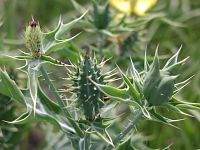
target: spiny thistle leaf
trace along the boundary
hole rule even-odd
[[[37,78],[37,70],[32,69],[34,68],[28,67],[28,87],[30,91],[30,95],[33,102],[33,106],[34,116],[35,114],[37,99],[37,81],[38,83]]]
[[[131,82],[124,74],[120,69],[118,66],[120,72],[122,76],[124,81],[129,88],[129,91],[131,95],[138,104],[141,105],[141,102],[139,101],[140,97],[140,93],[136,90],[135,89],[133,86],[133,84]]]
[[[6,121],[4,122],[15,124],[22,124],[32,119],[33,119],[31,115],[32,114],[33,106],[29,104],[28,103],[23,94],[19,89],[19,88],[16,84],[8,75],[6,71],[0,70],[0,93],[1,93],[9,97],[18,102],[27,108],[27,111],[13,121]],[[64,131],[69,131],[74,132],[74,130],[66,124],[62,122],[61,122],[57,119],[49,114],[44,110],[39,110],[41,109],[36,108],[35,112],[36,114],[36,119],[38,119],[45,120],[49,122],[57,125]]]
[[[191,109],[196,110],[200,110],[200,103],[192,103],[180,100],[174,97],[170,100],[169,104],[170,103],[172,105],[177,107],[181,109],[187,109],[185,110],[189,109],[187,110]]]
[[[74,36],[74,37],[67,39],[62,39],[62,38],[65,33],[70,31],[70,30],[74,25],[76,23],[82,19],[86,14],[89,11],[87,10],[83,15],[76,19],[66,24],[64,24],[62,20],[61,21],[61,17],[58,24],[55,30],[52,31],[48,33],[43,33],[44,39],[42,44],[44,53],[47,54],[48,54],[53,51],[55,51],[59,48],[63,46],[69,41],[76,37],[77,35]]]
[[[38,96],[41,102],[44,106],[44,108],[45,106],[50,113],[52,111],[56,114],[60,114],[61,113],[61,109],[58,104],[57,104],[53,101],[48,98],[42,90],[41,87],[38,87]]]
[[[20,90],[19,89],[19,88],[13,80],[11,79],[10,78],[6,71],[4,71],[0,69],[0,93],[1,93],[9,97],[10,97],[15,100],[25,105],[26,105],[25,97],[24,96]]]
[[[28,111],[24,113],[19,116],[19,117],[12,121],[5,121],[5,120],[3,121],[11,124],[23,124],[29,120],[31,115],[31,111]]]
[[[119,89],[108,85],[104,85],[98,84],[94,82],[93,82],[99,89],[100,90],[107,95],[112,98],[119,98],[124,99],[128,98],[128,94],[127,93],[129,89],[128,88],[126,89]]]
[[[151,115],[153,116],[152,119],[152,120],[163,123],[165,124],[173,127],[178,129],[180,129],[171,123],[176,122],[183,120],[185,119],[177,119],[175,120],[167,118],[161,115],[154,110],[150,110]]]
[[[97,136],[98,136],[110,145],[114,147],[113,141],[112,140],[110,136],[107,131],[107,127],[108,128],[110,124],[104,124],[103,120],[105,119],[99,119],[97,122],[91,123],[91,127]]]
[[[83,13],[87,10],[79,4],[76,0],[70,0],[76,10],[77,11]]]

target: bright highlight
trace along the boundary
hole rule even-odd
[[[156,4],[157,0],[110,0],[110,2],[111,6],[112,6],[118,10],[124,13],[130,14],[133,13],[139,16],[144,16],[149,9],[150,9]]]

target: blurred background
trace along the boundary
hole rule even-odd
[[[107,35],[114,33],[119,32],[116,37],[106,36],[106,43],[96,44],[103,45],[101,55],[107,57],[113,56],[111,66],[114,66],[116,62],[123,69],[127,68],[130,55],[140,70],[142,66],[145,48],[151,62],[156,46],[159,44],[159,53],[163,62],[173,53],[177,51],[182,45],[181,58],[190,57],[184,67],[183,66],[180,81],[194,75],[191,83],[184,88],[178,95],[181,99],[191,102],[200,102],[200,34],[200,1],[196,0],[160,0],[156,1],[152,0],[152,5],[145,14],[137,12],[140,10],[130,10],[126,7],[123,7],[119,0],[113,0],[116,2],[102,0],[102,5],[109,3],[110,7],[111,17],[109,21],[111,26],[124,17],[129,22],[122,27],[128,27],[134,30],[120,30],[121,26],[114,27],[119,31],[108,30]],[[84,10],[91,8],[89,14],[89,21],[92,16],[92,4],[90,0],[77,0],[76,3],[72,0],[0,0],[0,67],[6,67],[10,75],[17,83],[21,87],[25,87],[26,81],[26,75],[15,69],[24,63],[2,56],[5,55],[14,55],[19,53],[18,49],[25,50],[23,35],[25,29],[32,17],[39,22],[43,31],[48,31],[54,29],[61,15],[65,23],[82,14]],[[48,124],[39,122],[30,124],[18,125],[6,125],[1,120],[14,120],[20,113],[20,107],[4,96],[0,94],[0,125],[6,137],[7,143],[11,147],[7,149],[34,150],[51,147],[48,143],[56,143],[56,139],[62,139],[61,133]],[[138,131],[151,138],[147,145],[152,148],[163,148],[172,143],[171,149],[182,150],[191,150],[200,148],[200,113],[196,111],[191,111],[195,118],[188,117],[184,120],[175,124],[182,130],[179,130],[162,124],[149,121],[141,121],[138,126]],[[85,30],[82,34],[71,43],[71,46],[67,46],[66,51],[60,51],[53,56],[64,61],[69,55],[73,58],[72,62],[76,62],[79,52],[72,51],[74,44],[77,48],[85,50],[89,49],[105,37],[100,35],[93,27],[99,28],[95,24],[93,19],[93,26],[90,25],[91,21],[87,22],[81,22],[70,34],[72,35],[80,31]],[[162,112],[169,115],[173,118],[179,116],[170,111]],[[54,78],[65,74],[61,72],[54,75]],[[155,19],[151,16],[160,16]],[[62,84],[61,80],[56,84]],[[118,111],[127,111],[121,109]],[[138,24],[134,24],[136,20]]]

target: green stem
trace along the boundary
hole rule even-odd
[[[91,139],[91,134],[90,133],[86,133],[85,138],[85,150],[89,150],[90,149]]]
[[[120,145],[121,140],[131,131],[141,118],[143,115],[142,111],[139,111],[138,113],[132,121],[133,122],[130,122],[128,126],[114,139],[113,143],[116,147],[119,143]],[[106,149],[106,150],[110,150],[112,147],[110,144]]]
[[[54,95],[59,105],[64,108],[65,106],[64,102],[63,101],[60,97],[56,89],[50,80],[50,79],[45,69],[41,66],[40,70],[42,74],[49,86],[51,91],[53,91],[51,92],[55,94]],[[84,136],[84,134],[80,128],[72,118],[70,114],[67,109],[62,109],[63,113],[67,118],[70,123],[73,127],[76,132],[80,138],[83,138]]]
[[[101,57],[103,57],[103,50],[105,43],[106,38],[104,34],[100,32],[99,33],[99,46],[98,46],[100,53]]]

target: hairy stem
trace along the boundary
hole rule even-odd
[[[50,80],[50,79],[45,69],[43,69],[45,68],[41,66],[40,70],[46,82],[47,82],[52,93],[54,93],[54,95],[59,105],[63,108],[65,107],[65,105],[63,101],[60,97],[56,89]],[[67,111],[69,110],[63,109],[62,110],[63,114],[65,115],[70,123],[73,127],[79,137],[82,138],[84,137],[84,134],[80,128],[72,118],[69,112]]]
[[[132,121],[133,122],[130,122],[128,126],[113,140],[113,144],[116,146],[121,143],[119,142],[131,131],[141,118],[143,115],[142,111],[139,111],[137,115],[136,113],[136,115]],[[106,149],[106,150],[110,150],[112,147],[110,144]]]

